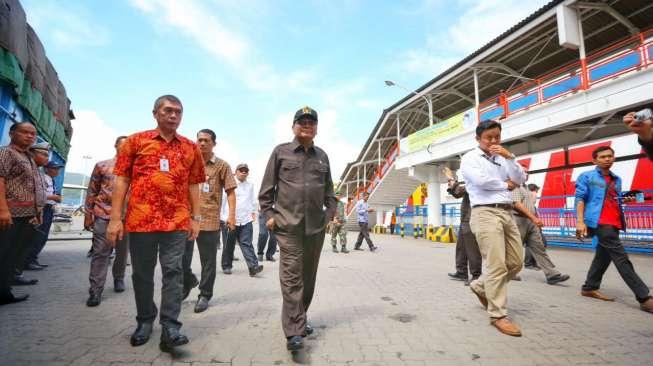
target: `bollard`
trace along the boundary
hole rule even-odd
[[[415,224],[413,228],[413,236],[416,240],[418,238],[419,226],[418,224]]]
[[[405,235],[404,229],[404,225],[402,222],[400,225],[400,235],[403,239]]]

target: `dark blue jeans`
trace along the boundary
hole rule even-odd
[[[265,250],[265,256],[267,260],[272,258],[276,252],[277,248],[277,241],[274,233],[269,231],[266,226],[266,222],[264,216],[259,215],[259,228],[257,248],[257,255],[263,255]],[[267,243],[267,252],[265,249]]]
[[[252,242],[253,236],[253,228],[252,221],[244,225],[236,226],[235,231],[228,230],[227,240],[224,246],[222,254],[221,262],[223,270],[232,268],[233,256],[236,242],[238,242],[239,246],[249,269],[254,268],[258,266],[258,261],[254,251]]]
[[[135,232],[129,233],[130,249],[133,273],[132,278],[137,310],[137,322],[142,323],[152,323],[157,315],[157,309],[153,301],[154,283],[154,272],[157,262],[158,254],[162,274],[161,305],[160,325],[179,329],[182,324],[178,319],[181,307],[183,293],[182,278],[182,262],[188,231],[173,231],[171,232]]]
[[[637,274],[619,238],[619,230],[611,225],[599,225],[594,229],[590,228],[590,236],[597,236],[598,244],[596,248],[595,255],[588,272],[586,280],[581,290],[587,291],[598,290],[604,274],[612,261],[624,281],[633,292],[638,302],[644,302],[649,296],[649,289]]]

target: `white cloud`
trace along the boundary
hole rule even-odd
[[[106,123],[96,112],[89,110],[75,110],[76,119],[72,121],[74,131],[71,143],[71,147],[66,165],[66,171],[89,175],[97,161],[108,159],[115,155],[115,151],[113,145],[115,138],[119,136],[118,132]],[[91,157],[85,160],[85,156]]]
[[[285,88],[301,88],[314,78],[313,72],[309,70],[299,70],[287,75],[282,75],[264,61],[260,55],[255,52],[244,35],[231,30],[216,13],[215,9],[209,7],[204,3],[192,0],[181,1],[177,0],[131,0],[132,5],[146,14],[158,25],[171,26],[179,30],[217,60],[229,66],[235,73],[251,89],[258,91],[273,91]]]
[[[38,1],[34,3],[30,2],[25,3],[29,9],[26,9],[27,19],[30,24],[36,31],[40,35],[49,35],[56,44],[60,47],[68,48],[85,47],[89,46],[93,47],[105,45],[109,42],[109,33],[106,28],[99,24],[89,22],[90,18],[85,10],[68,6],[64,7],[59,2],[47,1]]]
[[[549,0],[539,0],[526,2],[519,0],[487,0],[483,1],[459,0],[457,2],[448,4],[448,9],[464,9],[447,31],[434,33],[428,36],[423,47],[406,51],[400,57],[400,68],[405,71],[431,78],[453,65],[469,54],[475,51],[510,28],[545,4]],[[440,2],[434,0],[432,6],[441,6]]]

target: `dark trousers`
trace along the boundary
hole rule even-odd
[[[237,225],[234,231],[229,231],[227,237],[227,241],[224,246],[221,259],[221,264],[223,270],[232,268],[233,256],[236,242],[238,243],[247,264],[248,268],[252,269],[258,266],[258,261],[254,251],[252,242],[253,238],[253,228],[252,221],[244,225]]]
[[[306,314],[311,303],[315,287],[318,265],[324,240],[325,232],[323,231],[313,235],[306,235],[304,225],[303,224],[291,231],[275,231],[280,251],[279,277],[283,300],[282,311],[282,326],[285,336],[289,337],[304,334],[307,319]]]
[[[131,259],[133,272],[132,277],[137,310],[137,322],[153,323],[157,315],[157,309],[153,301],[154,283],[154,272],[157,262],[158,253],[162,273],[161,306],[160,325],[179,329],[182,324],[177,320],[180,312],[182,300],[182,262],[188,231],[173,231],[167,232],[129,233]]]
[[[43,211],[43,222],[36,229],[27,252],[27,256],[23,262],[23,266],[24,266],[37,260],[38,256],[46,245],[53,220],[54,212],[54,207],[50,204],[46,204]]]
[[[201,271],[201,278],[199,282],[200,295],[209,299],[212,298],[216,275],[217,259],[217,252],[220,241],[220,230],[214,231],[200,231],[196,240],[200,257]],[[194,241],[187,241],[186,244],[183,262],[184,284],[188,283],[188,277],[193,275],[191,268],[194,246]]]
[[[263,255],[265,251],[265,256],[268,259],[272,258],[276,252],[277,248],[277,241],[274,233],[269,231],[266,226],[265,218],[259,215],[259,228],[257,248],[257,255]],[[267,252],[265,249],[267,242]]]
[[[93,294],[102,292],[105,285],[110,258],[113,248],[107,241],[106,232],[109,220],[99,218],[95,218],[93,225],[92,252],[90,265],[89,278],[90,285],[89,289],[89,293]],[[129,236],[127,233],[122,239],[116,243],[116,253],[112,268],[113,279],[124,279],[127,255],[129,248]]]
[[[368,223],[364,222],[358,222],[359,228],[359,234],[356,242],[355,243],[355,248],[359,248],[362,244],[363,239],[365,239],[366,243],[368,244],[369,248],[373,248],[373,245],[371,240],[369,236],[369,232]]]
[[[625,251],[625,250],[619,239],[619,230],[611,225],[598,225],[597,229],[590,229],[590,236],[598,236],[598,244],[596,248],[595,255],[588,272],[586,280],[582,288],[583,291],[599,290],[603,275],[612,261],[616,268],[623,279],[633,292],[636,298],[640,302],[645,301],[649,296],[649,289],[637,274]]]
[[[220,229],[221,239],[222,246],[225,246],[227,242],[229,230],[228,226],[227,226],[225,221],[220,221]],[[220,249],[220,242],[218,245],[218,249]]]
[[[13,224],[8,229],[0,230],[0,298],[11,297],[11,286],[15,274],[15,270],[18,266],[18,259],[24,245],[30,241],[34,231],[33,227],[29,222],[33,217],[12,217]]]
[[[470,227],[469,222],[461,222],[458,233],[458,239],[456,245],[456,271],[466,277],[470,274],[474,277],[479,277],[482,272],[482,259],[479,247],[475,237]]]
[[[391,235],[394,234],[395,228],[395,224],[392,224],[391,222],[390,227],[390,233]]]

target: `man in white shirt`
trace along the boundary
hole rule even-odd
[[[513,207],[513,199],[511,191],[524,183],[526,178],[523,169],[515,160],[515,156],[501,145],[501,126],[498,122],[487,120],[480,123],[475,130],[478,147],[465,154],[461,161],[461,169],[472,208],[470,226],[476,237],[479,247],[487,265],[486,278],[472,281],[470,287],[490,315],[491,322],[500,332],[513,336],[521,336],[520,328],[507,318],[507,283],[521,271],[523,259],[523,250],[520,233],[512,215]]]
[[[257,207],[253,184],[247,181],[247,177],[249,173],[249,169],[246,163],[237,165],[235,174],[237,186],[235,190],[236,194],[236,229],[228,232],[227,239],[224,246],[221,261],[223,273],[231,275],[234,250],[236,241],[239,245],[249,269],[249,276],[254,277],[263,270],[263,265],[259,264],[252,244],[253,236],[253,221],[256,219]],[[222,205],[228,209],[228,203],[223,197],[223,201]]]

